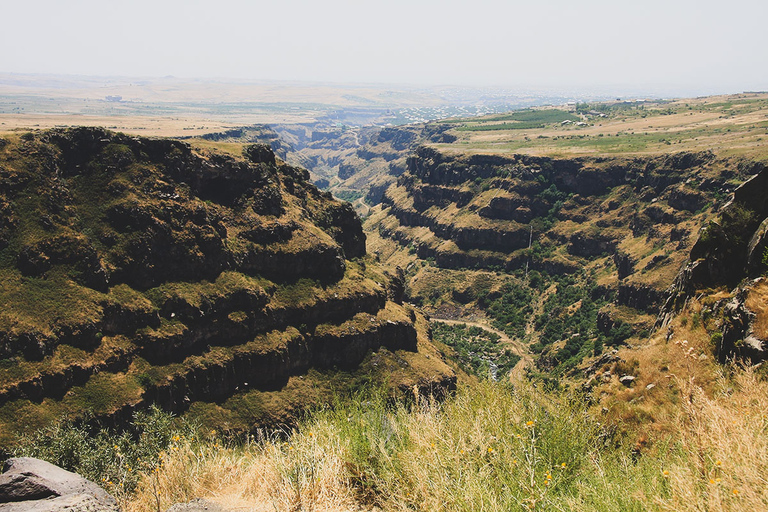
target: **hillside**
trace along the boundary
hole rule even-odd
[[[739,121],[761,113],[761,98],[743,97],[746,111],[726,119],[708,141],[723,140],[724,149],[706,150],[693,137],[674,152],[664,142],[635,151],[623,145],[600,147],[600,139],[567,135],[568,152],[544,139],[519,140],[521,152],[482,148],[466,133],[587,130],[559,113],[512,113],[501,119],[449,121],[440,133],[458,136],[453,144],[424,140],[424,125],[373,132],[340,162],[362,160],[346,180],[361,179],[380,163],[388,168],[379,204],[372,207],[364,225],[369,256],[363,256],[360,227],[348,206],[309,186],[307,173],[275,160],[265,146],[244,144],[243,136],[272,143],[270,130],[256,129],[213,141],[139,141],[102,131],[91,138],[127,146],[137,160],[124,165],[130,200],[170,206],[171,200],[204,209],[221,232],[220,274],[192,283],[165,258],[146,258],[127,273],[125,253],[135,232],[112,226],[108,213],[128,197],[99,195],[96,231],[82,232],[99,258],[68,260],[57,247],[87,214],[22,228],[15,212],[32,204],[40,220],[56,213],[28,187],[6,204],[4,273],[28,287],[67,282],[69,299],[100,301],[94,312],[149,310],[148,320],[134,334],[98,324],[97,342],[68,345],[62,327],[26,354],[13,354],[7,342],[4,380],[14,376],[18,394],[67,364],[82,371],[75,359],[92,361],[116,347],[131,355],[127,368],[98,365],[84,385],[75,383],[61,396],[12,399],[1,410],[9,426],[91,400],[101,418],[120,422],[127,432],[54,425],[21,444],[23,453],[46,457],[104,480],[130,510],[154,510],[201,496],[232,510],[437,510],[760,510],[768,506],[768,446],[765,441],[766,280],[768,170],[756,127]],[[49,147],[59,169],[87,169],[89,184],[116,164],[70,164],[67,139],[87,131],[47,132],[7,139],[3,169],[16,169],[25,147]],[[612,126],[639,117],[686,119],[690,115],[665,105],[578,105],[576,114]],[[306,403],[318,403],[340,389],[356,389],[353,399],[310,411],[281,436],[258,430],[249,438],[236,435],[256,425],[284,425]],[[213,182],[203,184],[181,173],[168,159],[150,164],[134,144],[164,144],[189,169],[198,165]],[[104,405],[123,381],[141,387],[142,395],[115,414]],[[156,413],[127,417],[152,402],[219,428],[209,431]],[[136,179],[136,163],[151,167],[150,178],[172,183],[179,198],[148,197],[156,188]],[[272,381],[273,371],[294,360],[293,339],[312,347],[311,362]],[[220,167],[259,170],[256,186],[228,188]],[[69,209],[80,208],[81,172],[62,173]],[[259,251],[294,258],[291,276],[255,256]],[[442,400],[410,396],[397,402],[380,384],[406,391],[414,384]],[[221,313],[216,307],[244,289],[249,301]],[[722,116],[725,106],[704,98],[689,104]],[[246,362],[263,381],[229,379]],[[179,224],[184,241],[201,238],[189,224]],[[447,363],[476,376],[458,383]],[[304,260],[307,239],[326,248]],[[323,154],[333,137],[317,136],[315,151]],[[337,256],[314,271],[317,257],[326,250]],[[163,230],[144,223],[140,234],[158,238]],[[153,223],[170,222],[152,209]],[[247,330],[256,340],[237,344]],[[250,163],[235,155],[245,146]],[[162,262],[160,283],[151,271]],[[114,241],[105,243],[101,234],[114,232]],[[496,124],[505,128],[459,130]]]
[[[485,317],[496,327],[531,347],[540,369],[566,371],[591,354],[599,354],[604,346],[615,346],[633,335],[648,336],[664,297],[697,238],[699,230],[723,204],[736,185],[763,167],[752,160],[722,159],[711,153],[686,153],[644,158],[598,158],[558,159],[524,156],[448,155],[422,147],[408,161],[408,169],[388,191],[366,222],[370,248],[381,260],[406,268],[408,298],[435,316],[449,318]]]
[[[6,447],[23,430],[44,426],[64,415],[91,415],[108,424],[119,424],[150,404],[227,429],[247,431],[255,427],[291,423],[296,412],[360,382],[383,382],[395,389],[444,390],[455,386],[455,374],[433,353],[424,317],[401,300],[402,282],[366,256],[365,237],[353,209],[311,186],[307,171],[280,162],[266,144],[246,145],[243,158],[203,149],[172,140],[139,138],[98,129],[80,128],[16,134],[0,139],[0,283],[0,431]]]

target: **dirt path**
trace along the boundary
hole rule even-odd
[[[436,322],[440,322],[452,325],[461,324],[477,327],[496,334],[500,337],[500,341],[511,349],[512,352],[521,357],[520,360],[510,372],[510,380],[515,381],[524,377],[525,368],[533,363],[533,359],[526,346],[519,341],[511,339],[502,331],[496,329],[485,323],[464,320],[444,319],[432,317],[431,321]]]

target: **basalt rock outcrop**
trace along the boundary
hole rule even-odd
[[[764,332],[764,302],[768,292],[764,276],[768,268],[766,233],[768,224],[768,171],[761,162],[743,166],[748,172],[758,172],[734,191],[733,198],[722,210],[719,216],[702,229],[689,254],[690,260],[681,270],[667,291],[656,324],[657,328],[665,327],[693,297],[705,297],[709,290],[731,290],[727,298],[719,297],[706,311],[713,317],[719,331],[714,338],[716,355],[721,362],[735,357],[756,362],[768,359],[768,333]]]
[[[76,474],[39,459],[24,457],[6,459],[0,478],[0,512],[115,512],[119,510],[116,500],[99,486]]]
[[[0,204],[4,213],[0,240],[0,299],[4,305],[0,319],[0,443],[11,442],[15,431],[45,424],[61,414],[78,414],[86,410],[107,423],[117,424],[135,410],[154,404],[182,414],[200,399],[213,408],[247,390],[280,391],[290,379],[310,372],[356,372],[371,352],[384,351],[409,362],[392,385],[444,388],[454,386],[455,378],[447,366],[432,358],[426,370],[419,365],[429,341],[420,314],[402,302],[402,276],[387,273],[366,255],[365,236],[353,208],[310,185],[307,171],[282,163],[265,143],[245,147],[244,159],[197,149],[181,141],[132,137],[91,127],[21,134],[0,149]]]
[[[656,315],[677,272],[684,265],[698,230],[713,218],[727,196],[755,167],[738,159],[721,159],[708,152],[629,158],[586,157],[563,159],[525,155],[464,155],[440,152],[430,147],[419,147],[407,160],[407,170],[384,193],[381,204],[366,221],[366,230],[378,252],[403,266],[406,252],[412,260],[406,288],[410,300],[423,304],[430,313],[438,315],[452,308],[470,315],[480,310],[510,335],[528,341],[546,368],[584,356],[589,348],[621,343],[633,334],[648,332],[647,314]],[[431,290],[424,282],[466,282],[482,276],[498,284],[486,287],[488,293],[468,302],[465,294],[449,294]],[[538,302],[541,311],[529,325],[515,313]],[[596,312],[610,310],[618,321],[602,326]],[[753,254],[766,244],[764,235],[755,235]],[[555,294],[574,297],[570,303],[558,303]],[[442,269],[443,277],[432,271],[431,266]]]
[[[715,203],[714,191],[721,193],[728,190],[728,180],[739,173],[736,163],[716,159],[709,153],[629,159],[588,158],[560,159],[522,155],[447,155],[428,147],[419,147],[408,160],[408,170],[384,195],[382,200],[389,219],[378,225],[381,234],[413,247],[422,255],[460,266],[500,266],[510,271],[526,265],[530,268],[543,269],[547,266],[578,266],[580,260],[610,257],[619,271],[619,279],[662,290],[652,279],[641,279],[636,270],[655,270],[681,264],[680,260],[665,257],[688,238],[704,217],[698,212]],[[530,254],[527,248],[535,243],[559,253],[557,258]],[[657,297],[641,297],[629,289],[628,299],[648,305],[656,303]],[[621,248],[631,238],[643,240],[643,250]],[[648,242],[658,249],[649,251]]]

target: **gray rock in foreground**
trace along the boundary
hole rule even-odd
[[[111,512],[119,510],[117,503],[114,498],[96,484],[74,473],[65,470],[47,462],[38,459],[22,457],[9,459],[5,462],[0,479],[0,512]]]

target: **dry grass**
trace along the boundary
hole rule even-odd
[[[276,439],[266,442],[254,442],[238,448],[224,448],[214,436],[208,444],[201,447],[182,442],[173,446],[163,458],[163,465],[155,472],[148,474],[142,482],[140,492],[127,503],[126,511],[154,511],[158,509],[165,510],[174,503],[189,501],[195,497],[204,496],[228,508],[258,511],[291,510],[358,510],[344,469],[339,447],[326,430],[295,434],[288,443]]]
[[[753,334],[761,339],[768,339],[768,282],[764,279],[752,286],[745,302],[746,307],[752,312],[756,314],[756,318],[753,324]]]
[[[575,396],[546,392],[525,384],[512,388],[487,382],[465,387],[444,404],[421,400],[417,406],[388,406],[382,401],[362,399],[314,414],[287,438],[254,439],[236,446],[224,446],[213,436],[201,446],[179,440],[164,454],[161,469],[144,477],[137,495],[128,501],[128,512],[157,511],[176,503],[202,497],[234,510],[565,510],[752,511],[768,509],[768,383],[752,368],[727,367],[705,388],[680,370],[698,365],[698,352],[673,343],[679,375],[671,375],[672,405],[665,421],[677,427],[640,456],[633,456],[631,444],[623,445],[589,415]]]
[[[758,377],[753,368],[735,371],[731,377],[722,376],[718,381],[723,390],[719,395],[712,397],[690,381],[680,383],[683,398],[680,419],[680,430],[682,447],[687,456],[664,471],[670,483],[671,497],[659,503],[663,510],[710,510],[715,511],[768,510],[768,431],[768,383]]]

